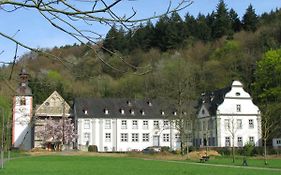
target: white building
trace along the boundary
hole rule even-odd
[[[13,101],[13,112],[12,133],[12,146],[16,148],[27,150],[31,149],[32,137],[31,127],[30,122],[32,118],[32,101],[33,101],[31,89],[28,86],[28,78],[29,74],[27,73],[25,69],[22,69],[19,75],[20,79],[20,84],[16,91],[16,96],[14,96]]]
[[[235,147],[241,147],[248,143],[252,143],[256,146],[261,146],[261,115],[258,107],[254,104],[253,104],[251,96],[243,89],[243,85],[238,81],[233,81],[232,86],[209,93],[202,94],[202,100],[201,104],[200,109],[197,116],[196,125],[195,139],[194,141],[196,146],[216,146],[220,147],[231,146],[234,144]]]
[[[168,110],[154,101],[137,100],[115,99],[106,99],[76,98],[74,104],[74,114],[76,122],[78,135],[78,149],[85,149],[89,145],[96,145],[101,152],[110,151],[130,151],[135,150],[139,151],[150,146],[166,146],[172,149],[180,149],[179,133],[173,126],[175,124],[168,119],[172,115],[176,115],[175,111]]]

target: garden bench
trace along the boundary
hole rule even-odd
[[[200,162],[203,163],[209,160],[209,156],[203,156],[200,158]]]

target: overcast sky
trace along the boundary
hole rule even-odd
[[[32,10],[20,10],[10,13],[5,12],[0,9],[0,32],[2,32],[11,35],[15,34],[19,29],[20,31],[16,34],[15,38],[28,45],[35,48],[51,48],[55,46],[60,46],[68,44],[72,44],[76,42],[73,38],[59,31],[51,26],[37,13]],[[131,1],[127,0],[122,4],[115,7],[115,11],[120,14],[130,14],[132,6],[137,12],[136,18],[152,16],[155,12],[158,14],[163,13],[167,8],[169,0],[141,0]],[[252,4],[257,14],[259,15],[265,12],[269,12],[281,7],[281,0],[225,0],[228,9],[233,8],[241,18],[249,4]],[[195,16],[199,13],[207,14],[215,10],[219,0],[194,0],[193,4],[180,12],[183,17],[187,12]],[[0,37],[0,53],[4,51],[0,56],[0,61],[10,61],[13,59],[15,50],[15,44],[8,40]],[[104,35],[108,32],[108,27],[102,26],[92,26],[93,30]],[[19,49],[18,55],[28,52],[26,49],[20,48]],[[178,2],[177,0],[173,0],[173,2]]]

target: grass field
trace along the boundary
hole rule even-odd
[[[137,158],[121,157],[111,157],[89,156],[76,156],[51,155],[47,156],[32,156],[14,159],[5,163],[5,169],[0,170],[0,174],[7,175],[221,175],[269,175],[281,174],[281,170],[267,169],[249,169],[252,167],[224,167],[202,163],[197,163],[185,161],[167,161],[149,160]]]

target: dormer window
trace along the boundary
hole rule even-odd
[[[134,115],[135,113],[133,109],[130,110],[131,115]]]
[[[173,115],[175,115],[176,117],[177,113],[176,110],[175,112],[174,110]]]
[[[108,115],[109,113],[109,111],[106,107],[104,110],[104,114]]]
[[[148,106],[152,106],[152,105],[151,101],[147,101]]]
[[[123,116],[125,113],[124,109],[120,109],[120,112]]]
[[[82,111],[86,116],[88,113],[89,112],[85,109],[83,109]]]
[[[140,112],[142,115],[146,115],[145,114],[144,110],[140,110]]]
[[[240,92],[236,92],[235,94],[236,96],[240,96],[241,95]]]
[[[131,100],[130,102],[128,99],[127,104],[128,106],[132,106]]]
[[[163,111],[161,111],[161,115],[165,115],[165,112]]]

